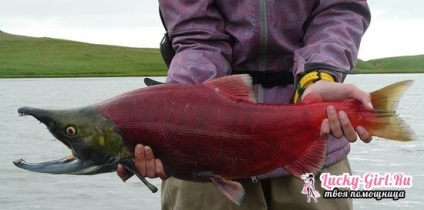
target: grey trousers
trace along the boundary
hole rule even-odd
[[[214,185],[210,183],[197,183],[180,180],[172,177],[162,182],[161,197],[162,210],[205,210],[209,209],[214,210],[277,210],[281,209],[288,210],[310,210],[323,210],[342,209],[346,210],[353,209],[351,199],[325,199],[321,197],[315,202],[311,198],[311,202],[307,202],[307,196],[301,193],[304,185],[303,181],[297,178],[290,176],[264,180],[254,183],[249,179],[243,180],[241,182],[245,189],[246,193],[246,197],[244,202],[240,207],[234,204],[218,191]],[[351,174],[351,169],[347,159],[344,159],[328,167],[324,168],[323,173],[329,173],[332,175],[341,175],[345,173]],[[319,191],[321,195],[324,195],[318,175],[315,179],[315,189]]]

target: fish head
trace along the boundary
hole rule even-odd
[[[63,110],[53,110],[24,107],[18,109],[18,113],[22,116],[32,116],[45,125],[55,138],[59,140],[71,150],[73,154],[61,159],[40,163],[28,163],[22,159],[14,161],[15,165],[21,168],[37,172],[59,174],[94,174],[110,172],[115,170],[123,148],[123,141],[117,130],[112,122],[100,114],[100,112],[93,106],[83,107],[83,108]]]

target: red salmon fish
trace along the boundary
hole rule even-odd
[[[321,123],[327,116],[326,108],[331,105],[346,112],[353,126],[363,126],[374,136],[401,141],[415,140],[415,134],[411,129],[395,112],[399,99],[413,82],[411,81],[399,82],[371,93],[374,111],[367,111],[359,101],[351,99],[338,102],[324,102],[314,97],[307,97],[302,103],[286,105],[268,104],[257,103],[253,96],[250,77],[246,75],[233,75],[195,85],[183,84],[168,84],[152,86],[131,91],[91,106],[66,110],[49,110],[24,107],[18,110],[21,115],[32,115],[47,126],[51,133],[72,150],[73,155],[60,160],[43,163],[28,163],[21,159],[13,162],[19,167],[29,170],[46,173],[83,174],[94,174],[115,171],[117,163],[122,163],[126,168],[137,173],[132,162],[134,146],[140,143],[151,147],[157,158],[161,159],[166,173],[178,179],[201,182],[211,182],[225,195],[237,204],[242,204],[244,197],[244,190],[241,184],[231,180],[261,175],[278,168],[284,168],[292,175],[298,177],[305,173],[318,173],[322,170],[326,157],[327,139],[320,138]]]

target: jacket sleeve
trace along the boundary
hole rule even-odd
[[[200,83],[210,79],[225,76],[232,70],[230,65],[232,50],[229,37],[225,32],[225,27],[223,17],[214,5],[212,0],[203,1],[163,0],[159,0],[160,8],[172,42],[172,47],[177,52],[171,63],[168,74],[167,83]]]
[[[312,13],[304,27],[305,34],[303,47],[295,51],[293,70],[296,77],[295,81],[298,81],[299,77],[304,73],[304,67],[306,63],[324,63],[328,65],[333,66],[341,70],[351,70],[356,65],[359,46],[363,35],[368,27],[371,17],[369,9],[366,0],[323,0]],[[341,82],[345,79],[345,75],[334,72],[329,72],[334,76],[336,81]]]

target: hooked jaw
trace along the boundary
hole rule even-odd
[[[42,109],[27,107],[22,107],[18,109],[18,114],[21,116],[31,116],[35,118],[40,122],[46,125],[50,132],[55,127],[57,126],[53,116],[54,115],[53,111]],[[71,149],[71,147],[70,143],[66,141],[62,138],[60,138],[53,132],[51,132],[56,138],[64,144],[70,149]]]
[[[61,123],[59,118],[67,118],[65,111],[56,110],[57,111],[27,107],[23,107],[18,109],[19,116],[24,116],[31,115],[42,123],[46,125],[49,130],[54,136],[71,150],[73,155],[69,155],[64,158],[40,163],[29,163],[22,159],[20,159],[13,161],[14,165],[20,168],[31,171],[42,173],[59,174],[63,174],[86,175],[103,173],[116,171],[117,159],[113,158],[102,164],[97,163],[93,160],[76,156],[81,152],[76,150],[69,139],[65,137],[66,132],[74,132],[67,130],[70,128],[60,129]],[[56,130],[65,130],[63,133]]]
[[[105,167],[96,166],[93,162],[87,161],[82,161],[78,159],[71,155],[67,156],[67,157],[56,160],[46,162],[38,163],[29,163],[22,159],[17,160],[13,161],[14,165],[20,168],[40,173],[59,174],[89,175],[92,174],[102,173],[101,171],[105,169]],[[105,171],[108,172],[110,171]]]
[[[136,175],[152,192],[156,192],[158,189],[147,181],[138,171],[135,167],[133,160],[127,151],[123,153],[123,142],[119,134],[115,131],[113,123],[101,115],[94,107],[90,107],[73,110],[46,110],[27,107],[23,107],[18,110],[19,115],[24,116],[31,115],[47,126],[50,132],[60,141],[68,147],[72,151],[72,155],[56,160],[39,163],[29,163],[22,159],[18,159],[13,162],[17,167],[31,171],[42,173],[59,174],[90,175],[110,172],[115,171],[118,163]]]

